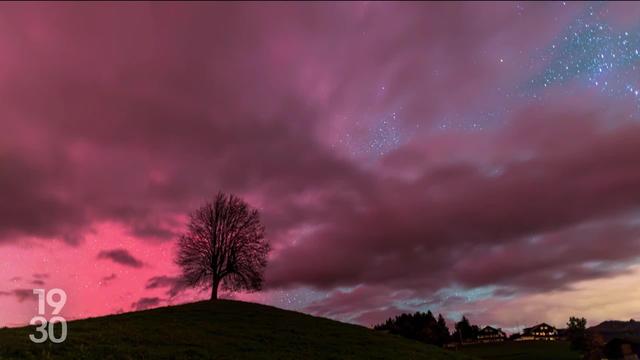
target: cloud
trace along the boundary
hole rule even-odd
[[[143,25],[158,29],[160,33],[137,33],[135,42],[144,43],[163,37],[162,49],[135,46],[125,53],[96,46],[96,38],[90,40],[79,34],[72,22],[62,20],[82,16],[104,25],[111,23],[110,17],[91,11],[59,11],[32,30],[54,26],[58,31],[47,32],[48,41],[66,40],[71,63],[42,63],[34,57],[15,59],[25,73],[38,73],[19,80],[6,73],[4,80],[24,84],[9,101],[29,122],[12,127],[16,137],[2,137],[3,149],[0,160],[7,171],[0,174],[0,187],[5,193],[0,224],[0,239],[7,241],[25,236],[56,239],[78,244],[95,223],[110,221],[124,224],[135,237],[158,241],[174,239],[179,218],[219,188],[247,192],[266,190],[276,193],[304,189],[308,176],[315,176],[322,182],[331,171],[349,167],[320,146],[306,127],[293,121],[299,119],[314,123],[319,117],[317,111],[299,100],[290,85],[276,91],[270,84],[280,83],[288,67],[283,64],[272,64],[274,72],[255,73],[257,56],[246,57],[248,51],[270,52],[252,43],[263,43],[262,28],[268,25],[261,21],[252,29],[229,21],[251,16],[251,11],[218,17],[213,10],[204,18],[186,7],[178,11],[202,26],[221,21],[233,27],[236,34],[253,39],[250,44],[237,43],[230,53],[226,39],[227,31],[212,29],[196,36],[189,28],[179,27],[168,33],[155,25],[156,21],[168,23],[175,21],[174,10],[163,8],[151,19],[143,20],[121,8],[123,22],[133,26]],[[102,31],[100,26],[93,29],[101,43],[121,43],[132,39],[130,32]],[[158,89],[171,89],[176,86],[188,86],[190,96],[162,94]],[[45,86],[51,89],[50,100],[35,95],[34,91]],[[70,114],[58,108],[59,101],[73,101]],[[114,66],[105,78],[91,69]],[[142,77],[126,76],[140,71],[137,61],[147,63]],[[23,140],[35,136],[40,137],[39,146],[32,147]],[[230,58],[214,56],[215,63],[203,60],[216,53],[228,53]],[[254,83],[258,75],[263,85],[238,88],[240,84]],[[39,48],[35,44],[22,49],[27,53],[37,52]],[[121,76],[125,76],[128,91],[122,92]],[[195,41],[189,49],[183,47],[185,39]],[[97,126],[82,125],[89,116]],[[247,164],[242,172],[237,168],[240,163]],[[102,55],[85,57],[94,51]],[[217,105],[214,111],[211,107],[212,98]]]
[[[144,266],[144,263],[133,256],[125,249],[114,249],[110,250],[104,250],[100,252],[97,256],[98,259],[108,259],[119,264],[130,267],[136,268],[140,268]]]
[[[118,277],[117,276],[114,272],[110,275],[102,277],[99,283],[102,286],[107,286]]]
[[[306,307],[305,311],[321,316],[336,318],[347,317],[345,320],[350,320],[348,317],[356,315],[366,309],[378,309],[385,308],[396,299],[402,299],[410,294],[410,291],[404,291],[396,292],[388,288],[381,286],[377,287],[373,286],[358,286],[349,290],[336,290],[327,294],[326,298],[315,302]]]
[[[174,297],[184,290],[189,287],[181,277],[163,276],[156,276],[148,279],[145,289],[168,288],[166,292],[167,295],[172,298]]]
[[[520,148],[533,155],[519,160],[517,150],[508,145],[495,150],[498,162],[484,166],[461,161],[425,167],[420,176],[410,179],[389,177],[371,180],[369,186],[351,188],[355,194],[349,206],[326,203],[328,216],[314,233],[279,252],[268,270],[269,286],[301,284],[325,288],[365,284],[433,289],[457,283],[472,287],[498,283],[523,287],[558,286],[587,277],[602,276],[605,272],[581,268],[584,263],[597,260],[613,262],[631,260],[640,254],[636,239],[638,229],[631,215],[640,200],[640,190],[632,184],[640,180],[640,171],[632,165],[631,154],[640,151],[640,127],[632,125],[606,130],[599,129],[595,119],[604,114],[593,113],[578,124],[565,115],[567,129],[529,137],[530,151],[519,141]],[[561,115],[542,112],[528,116],[542,128],[547,128]],[[569,143],[557,141],[578,125],[583,136]],[[516,134],[530,125],[522,119],[516,128],[504,129],[505,134]],[[486,169],[499,168],[497,175]],[[485,263],[475,259],[496,259]],[[505,160],[504,152],[513,155]]]
[[[404,161],[401,165],[415,175],[398,174],[386,178],[355,197],[351,205],[335,207],[329,202],[327,213],[336,215],[295,244],[279,251],[268,269],[268,286],[311,285],[321,289],[340,287],[356,287],[352,290],[329,292],[327,298],[305,308],[312,313],[370,323],[377,313],[387,314],[397,304],[410,302],[402,309],[448,308],[463,307],[464,302],[451,303],[451,297],[433,300],[430,304],[416,306],[417,301],[445,289],[457,286],[466,289],[496,287],[494,295],[498,298],[570,288],[575,282],[592,279],[612,279],[627,273],[640,254],[640,230],[635,215],[640,194],[633,185],[640,177],[629,156],[640,150],[640,126],[628,125],[606,129],[600,126],[606,114],[596,111],[561,115],[548,110],[529,109],[529,115],[489,140],[494,143],[494,154],[484,153],[484,159],[438,163],[417,156],[409,157],[414,163]],[[567,121],[549,132],[547,123],[560,117]],[[580,138],[568,143],[561,140],[571,133],[581,133]],[[395,154],[391,154],[385,166],[394,166]],[[529,126],[534,122],[540,127],[534,133]],[[531,155],[521,157],[520,151]]]
[[[160,298],[156,297],[142,297],[137,301],[131,304],[131,308],[136,311],[144,310],[149,308],[156,307],[160,304],[161,300]]]
[[[86,8],[47,9],[35,22],[30,8],[17,6],[0,15],[20,20],[14,37],[2,37],[6,54],[2,91],[14,120],[1,139],[0,161],[7,170],[0,175],[4,201],[0,210],[0,240],[9,241],[29,236],[63,240],[77,246],[97,222],[120,222],[136,237],[153,241],[173,240],[182,225],[177,219],[220,188],[269,200],[272,233],[287,232],[293,224],[276,214],[294,207],[286,193],[298,196],[341,189],[343,180],[370,176],[329,146],[347,132],[365,143],[372,121],[363,121],[401,103],[408,119],[419,119],[427,126],[435,116],[477,97],[471,95],[495,85],[487,80],[506,79],[505,67],[487,59],[491,43],[477,40],[496,37],[513,42],[537,24],[535,16],[513,20],[508,7],[485,8],[477,5],[440,7],[435,11],[408,4],[286,6],[278,10],[250,6],[230,7],[216,3],[186,6],[163,6],[152,9],[114,6],[109,14]],[[390,16],[400,19],[392,29],[371,26]],[[558,25],[551,25],[536,33],[543,39]],[[455,92],[440,90],[445,83],[457,84]],[[443,69],[436,79],[431,71],[414,71],[423,68]],[[362,113],[362,121],[337,115]],[[121,28],[107,31],[116,15]],[[467,61],[477,50],[483,61]],[[311,214],[312,208],[300,214],[289,214],[295,219]],[[390,91],[379,95],[380,84],[386,84]],[[484,14],[493,21],[479,20],[475,13]],[[501,31],[495,24],[510,26],[510,32]],[[343,58],[334,57],[335,52],[351,54]],[[241,40],[229,42],[229,32]],[[71,103],[75,106],[61,109],[60,103]],[[15,42],[21,36],[33,41]],[[352,22],[354,28],[341,26]],[[81,27],[74,19],[83,19]]]
[[[446,306],[441,309],[445,313],[449,312],[466,314],[473,323],[492,325],[507,328],[510,332],[520,331],[525,327],[539,323],[541,318],[555,326],[564,327],[570,316],[586,316],[589,327],[606,320],[635,318],[638,313],[636,300],[638,293],[637,287],[633,286],[640,272],[638,265],[631,265],[626,273],[614,278],[599,278],[575,282],[570,288],[556,289],[543,292],[526,294],[518,296],[498,297],[488,297],[476,300],[469,299],[463,302]],[[606,294],[612,297],[615,301],[603,300],[602,294]],[[459,320],[459,316],[454,319]]]
[[[442,129],[443,119],[460,119],[461,126],[504,106],[503,90],[526,84],[538,69],[527,69],[537,48],[545,48],[583,6],[571,3],[560,13],[553,4],[532,4],[517,17],[511,4],[449,6],[375,2],[371,3],[295,5],[276,7],[218,4],[164,4],[157,6],[111,6],[107,12],[90,7],[50,7],[36,12],[29,4],[7,7],[0,13],[1,33],[0,92],[4,108],[0,147],[0,244],[59,240],[79,249],[102,223],[124,229],[136,250],[141,240],[153,247],[175,239],[184,228],[185,215],[219,190],[237,193],[259,209],[273,249],[266,276],[266,289],[309,287],[328,293],[328,299],[308,306],[308,312],[369,322],[378,315],[405,308],[403,301],[437,300],[433,294],[455,287],[466,290],[493,286],[499,294],[517,296],[568,288],[577,281],[623,276],[640,251],[636,214],[640,200],[640,170],[634,165],[640,149],[640,126],[628,120],[629,104],[607,96],[578,91],[567,97],[550,90],[538,101],[513,98],[508,111],[477,131]],[[136,269],[145,265],[127,250],[108,246],[96,256]],[[146,282],[146,289],[165,289],[170,297],[185,289],[177,277],[155,276]],[[460,298],[447,297],[443,305],[461,306]]]
[[[372,327],[376,325],[384,323],[387,319],[392,318],[399,315],[403,313],[412,312],[405,309],[398,308],[394,306],[388,306],[383,308],[374,310],[368,311],[363,312],[356,316],[352,320],[353,322],[367,326]]]
[[[33,300],[37,299],[37,295],[33,293],[33,289],[15,289],[11,291],[0,291],[0,296],[12,296],[16,297],[17,301],[21,303],[28,300]]]

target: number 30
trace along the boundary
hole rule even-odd
[[[37,337],[33,334],[29,335],[30,340],[35,343],[43,343],[48,339],[54,343],[61,343],[65,341],[67,336],[67,324],[65,319],[59,316],[55,316],[51,318],[49,322],[42,316],[37,316],[32,318],[29,325],[36,325],[36,323],[40,323],[40,326],[36,327],[36,331],[43,335],[41,337]],[[58,321],[61,325],[62,330],[60,337],[56,337],[54,331],[54,326]],[[48,333],[47,330],[47,323],[48,325]]]

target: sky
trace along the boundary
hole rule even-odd
[[[465,314],[474,324],[499,326],[512,332],[543,321],[562,327],[571,315],[585,316],[591,326],[607,319],[640,318],[640,167],[636,166],[640,145],[640,5],[633,3],[498,2],[432,3],[337,2],[333,3],[75,3],[5,3],[0,9],[0,326],[25,325],[37,310],[32,288],[61,288],[69,295],[62,313],[68,320],[207,299],[209,292],[184,288],[174,261],[177,237],[185,228],[187,214],[220,190],[237,194],[259,210],[271,245],[263,292],[222,295],[227,298],[258,302],[369,326],[401,313],[430,310],[444,315],[451,324]]]

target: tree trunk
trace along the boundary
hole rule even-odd
[[[212,282],[211,299],[209,300],[217,300],[218,298],[218,294],[219,280],[215,279]]]

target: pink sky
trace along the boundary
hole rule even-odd
[[[368,325],[405,311],[433,310],[454,321],[466,313],[473,322],[512,328],[544,321],[561,326],[572,314],[586,317],[591,325],[608,318],[638,318],[638,296],[626,291],[639,280],[640,230],[640,171],[636,159],[640,149],[638,53],[638,4],[538,3],[437,4],[364,2],[320,4],[267,3],[3,4],[0,8],[0,291],[0,326],[25,324],[37,311],[31,288],[63,288],[69,297],[62,314],[72,319],[205,299],[209,293],[180,288],[173,262],[176,238],[185,226],[185,215],[219,190],[237,193],[260,210],[272,245],[264,292],[229,296]]]

